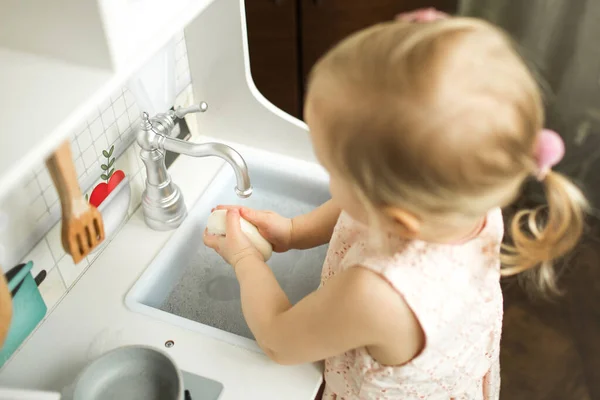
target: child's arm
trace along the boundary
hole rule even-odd
[[[306,214],[298,216],[292,219],[292,248],[299,249],[307,249],[319,246],[328,243],[331,239],[333,231],[341,211],[339,208],[331,199],[314,210]]]
[[[238,210],[228,213],[227,237],[205,236],[205,243],[216,250],[233,266],[240,284],[242,306],[245,318],[258,343],[269,357],[280,364],[296,364],[321,360],[359,347],[384,348],[391,346],[401,346],[404,361],[409,361],[421,350],[424,340],[419,323],[406,303],[386,281],[372,271],[359,267],[351,268],[328,280],[327,285],[312,293],[293,306],[277,282],[270,268],[263,262],[260,254],[240,231]]]
[[[269,211],[260,211],[238,206],[218,206],[217,209],[237,209],[242,217],[257,227],[261,235],[272,244],[275,252],[284,252],[291,249],[309,249],[329,242],[341,210],[330,200],[308,213],[291,219],[283,217],[276,213]]]

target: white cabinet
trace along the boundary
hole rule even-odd
[[[88,112],[124,82],[176,33],[180,31],[214,0],[2,0],[0,7],[0,200],[27,171],[42,160],[81,123]]]
[[[105,23],[106,35],[109,40],[109,47],[114,65],[118,68],[124,68],[141,59],[145,59],[166,43],[172,36],[183,28],[213,1],[209,0],[97,0],[101,7]]]

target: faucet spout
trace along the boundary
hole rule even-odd
[[[164,149],[170,151],[190,156],[197,157],[216,156],[226,161],[233,169],[236,177],[237,185],[235,189],[238,196],[244,198],[249,197],[252,193],[252,188],[246,163],[240,154],[231,147],[221,143],[192,143],[166,136],[164,136],[161,144]]]
[[[145,165],[147,174],[146,187],[142,196],[142,207],[146,224],[154,230],[168,230],[177,228],[183,221],[187,214],[187,208],[181,191],[177,185],[172,181],[165,164],[165,150],[196,157],[214,156],[219,157],[229,163],[234,170],[237,182],[235,190],[237,195],[243,198],[249,197],[252,193],[252,188],[246,163],[240,154],[232,148],[226,145],[218,143],[207,143],[201,144],[191,143],[170,137],[170,133],[175,126],[176,120],[191,112],[206,112],[208,105],[204,101],[198,105],[160,114],[152,118],[146,112],[142,112],[142,121],[137,136],[137,142],[141,149],[140,156]]]

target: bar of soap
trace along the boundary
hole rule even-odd
[[[272,245],[261,235],[256,227],[245,219],[240,217],[240,221],[241,231],[247,236],[250,241],[260,252],[264,258],[265,261],[269,260],[272,255]],[[215,210],[210,215],[207,222],[207,230],[209,234],[225,236],[226,234],[226,218],[227,210]]]

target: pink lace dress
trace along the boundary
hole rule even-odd
[[[384,279],[403,297],[418,319],[426,337],[425,349],[415,358],[402,366],[386,366],[380,364],[370,356],[366,348],[359,348],[325,360],[325,389],[323,399],[330,400],[378,399],[411,400],[421,399],[436,400],[498,400],[500,384],[499,351],[503,310],[502,294],[499,282],[500,278],[499,251],[504,229],[500,209],[489,213],[485,226],[474,239],[460,245],[445,245],[392,238],[395,254],[385,257],[373,255],[368,246],[368,229],[345,213],[341,215],[334,231],[322,274],[322,286],[337,273],[351,267],[360,266],[374,271]]]

